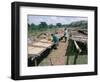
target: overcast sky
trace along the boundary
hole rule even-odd
[[[28,15],[28,23],[31,24],[33,23],[37,25],[41,23],[39,22],[46,22],[47,24],[51,24],[56,25],[56,23],[68,24],[75,21],[85,20],[89,20],[88,19],[87,17],[83,17],[69,16],[40,16],[32,15]]]

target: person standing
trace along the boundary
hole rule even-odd
[[[64,30],[64,34],[65,42],[69,41],[68,40],[68,31],[66,27]]]

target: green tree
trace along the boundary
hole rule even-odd
[[[50,23],[49,28],[53,28],[54,26],[55,25],[51,24]]]
[[[77,22],[73,22],[69,24],[67,24],[67,27],[74,27],[87,28],[88,26],[88,22],[86,21],[75,21]]]
[[[44,31],[42,30],[47,30],[48,26],[46,22],[42,22],[37,26],[39,26],[39,30]]]
[[[46,28],[48,26],[46,22],[41,22],[39,25],[40,28]]]
[[[35,25],[34,22],[33,24],[32,22],[31,27],[33,27],[34,29]]]
[[[35,26],[35,24],[33,22],[32,24],[28,24],[28,28],[29,32],[31,32],[36,29]]]
[[[56,25],[57,27],[61,27],[63,25],[61,23],[57,23]]]

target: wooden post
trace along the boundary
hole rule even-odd
[[[78,51],[78,53],[76,55],[75,53],[74,64],[76,64],[77,59],[80,52],[82,51],[75,40],[74,41],[75,46]]]
[[[67,57],[66,65],[67,64],[68,66],[69,62],[69,54],[67,54],[67,50],[69,45],[69,41],[68,40],[67,45],[66,54],[65,54]]]
[[[35,66],[37,66],[37,60],[35,58],[34,63],[35,61]]]
[[[34,61],[35,66],[37,66],[37,61],[36,57],[34,58],[32,58],[31,61],[35,60]]]
[[[76,63],[78,56],[78,52],[76,55],[75,53],[74,62],[73,64],[77,64]]]
[[[51,58],[50,59],[50,63],[52,67],[53,64]]]
[[[67,63],[66,63],[68,66],[69,62],[69,55],[67,55]]]

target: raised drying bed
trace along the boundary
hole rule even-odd
[[[36,42],[31,45],[37,47],[38,47],[51,48],[51,46],[54,44],[50,43],[46,43],[40,42]]]
[[[77,41],[77,43],[74,39],[74,44],[77,51],[78,51],[75,55],[74,60],[74,64],[87,64],[87,44],[82,43],[84,42]]]
[[[66,64],[68,65],[75,64],[87,64],[87,60],[88,62],[87,57],[87,43],[86,45],[83,41],[74,39],[70,39],[69,42],[66,55],[67,56],[67,60]],[[81,59],[80,60],[80,58],[81,58]]]
[[[40,56],[40,54],[46,50],[46,48],[38,47],[29,46],[28,49],[28,57],[31,57]]]
[[[41,60],[47,56],[50,52],[52,48],[53,44],[54,43],[46,42],[46,39],[45,41],[43,40],[36,42],[32,44],[32,45],[28,47],[28,66],[37,66]],[[43,41],[45,42],[42,42]]]

